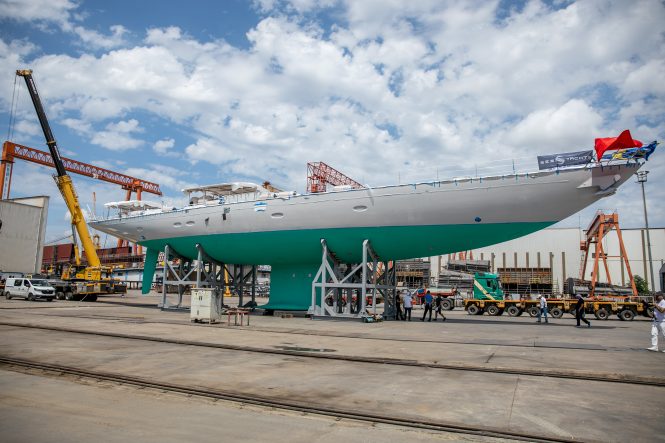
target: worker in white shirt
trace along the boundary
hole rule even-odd
[[[537,316],[537,323],[541,323],[541,315],[545,315],[544,316],[545,323],[548,323],[548,314],[547,301],[544,295],[542,293],[539,298],[539,308]]]
[[[412,301],[412,297],[411,293],[407,290],[408,291],[404,291],[403,295],[404,313],[404,320],[407,321],[405,320],[411,321]]]
[[[654,315],[652,323],[651,334],[652,345],[648,350],[657,352],[659,350],[658,345],[658,336],[660,332],[665,338],[665,300],[662,294],[659,294],[656,298],[656,302],[654,305]]]

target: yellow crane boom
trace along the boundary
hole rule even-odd
[[[92,240],[70,176],[67,174],[59,153],[55,139],[53,135],[41,102],[32,74],[32,70],[27,69],[16,71],[16,75],[24,78],[41,126],[51,155],[57,172],[54,179],[71,215],[71,223],[75,228],[80,240],[89,265],[91,268],[101,268],[101,263]]]

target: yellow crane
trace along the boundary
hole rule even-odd
[[[122,285],[113,285],[111,267],[102,266],[91,237],[71,178],[67,173],[58,150],[57,143],[51,129],[45,113],[30,69],[16,70],[16,75],[24,78],[26,84],[48,146],[56,171],[54,179],[71,215],[71,222],[77,233],[87,259],[88,266],[82,269],[77,268],[74,274],[70,268],[63,273],[63,280],[76,280],[76,284],[66,282],[56,289],[60,298],[75,299],[77,295],[81,295],[87,300],[96,300],[96,295],[122,292]]]

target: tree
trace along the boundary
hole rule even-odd
[[[642,277],[638,275],[634,275],[634,280],[637,291],[639,295],[644,295],[650,293],[649,288],[647,282]]]

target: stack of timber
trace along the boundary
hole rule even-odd
[[[491,272],[491,265],[490,261],[486,260],[449,260],[445,267],[447,270],[461,272],[471,274],[478,272]]]
[[[498,268],[497,273],[500,279],[504,293],[521,296],[520,298],[536,294],[542,294],[549,296],[557,292],[556,287],[553,283],[552,272],[550,268]]]
[[[430,262],[422,259],[414,259],[410,260],[402,260],[397,262],[396,267],[397,282],[405,287],[412,288],[422,287],[428,285],[430,278]]]

